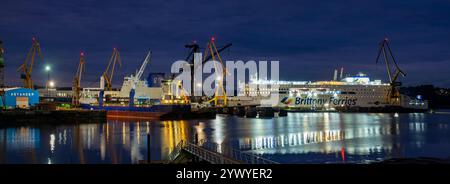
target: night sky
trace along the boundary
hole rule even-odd
[[[364,72],[378,79],[388,80],[384,65],[375,63],[379,43],[386,35],[390,38],[393,51],[400,66],[407,74],[406,78],[401,78],[405,85],[432,84],[443,87],[450,87],[450,1],[418,0],[398,1],[386,0],[369,2],[360,0],[350,1],[335,0],[331,1],[250,1],[242,2],[210,0],[195,1],[168,1],[164,0],[140,1],[43,1],[1,0],[0,5],[0,39],[4,41],[6,66],[6,80],[8,85],[22,85],[16,68],[23,62],[31,44],[31,37],[36,36],[42,47],[45,62],[36,64],[33,74],[35,83],[42,85],[47,76],[44,71],[44,63],[52,65],[51,77],[55,79],[58,86],[70,86],[78,62],[80,50],[86,52],[86,71],[82,83],[83,87],[98,87],[98,79],[106,66],[113,47],[117,47],[121,53],[123,66],[117,70],[114,81],[116,86],[120,85],[123,76],[134,72],[140,65],[149,49],[153,50],[153,57],[150,65],[146,72],[168,72],[172,62],[186,57],[188,51],[184,48],[185,44],[195,40],[204,48],[208,37],[215,36],[218,46],[233,42],[232,48],[221,55],[227,60],[280,60],[281,78],[285,80],[332,80],[334,68],[344,67],[346,72],[351,73]]]

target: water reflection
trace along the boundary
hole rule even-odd
[[[176,144],[182,140],[187,140],[189,131],[187,123],[183,121],[141,122],[124,122],[112,121],[104,124],[84,124],[69,126],[47,127],[29,127],[7,128],[0,129],[0,162],[3,163],[108,163],[138,163],[138,161],[146,159],[147,151],[147,134],[150,133],[150,140],[152,160],[164,160],[167,155],[171,152]]]
[[[241,118],[220,115],[214,120],[190,121],[148,121],[136,122],[110,121],[106,123],[32,127],[6,127],[0,128],[0,163],[137,163],[141,160],[145,160],[147,153],[147,134],[150,134],[150,151],[152,160],[164,160],[181,140],[192,140],[196,133],[199,140],[207,139],[216,143],[259,154],[283,163],[301,163],[310,162],[315,163],[338,162],[363,162],[369,160],[380,160],[393,157],[433,156],[446,158],[450,156],[450,115],[414,113],[409,114],[355,113],[291,113],[286,117],[267,119]]]

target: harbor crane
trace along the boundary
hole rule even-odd
[[[135,76],[131,75],[130,80],[131,78],[131,87],[129,97],[129,104],[130,106],[134,106],[134,102],[135,90],[137,84],[140,80],[144,72],[146,67],[150,61],[151,60],[151,56],[152,52],[150,51],[149,51],[144,60],[139,70],[137,70]]]
[[[151,60],[151,56],[152,52],[150,51],[149,51],[146,56],[139,70],[137,70],[135,76],[132,76],[134,86],[133,87],[134,90],[135,86],[137,83],[141,78],[144,72],[146,67],[150,61]]]
[[[379,51],[376,60],[377,64],[382,54],[383,56],[386,67],[389,79],[389,83],[391,88],[387,97],[390,104],[394,104],[398,105],[400,102],[400,92],[398,88],[398,87],[402,85],[400,81],[399,83],[397,80],[400,75],[404,77],[407,75],[401,70],[396,61],[394,57],[391,49],[389,45],[389,40],[386,36],[385,38],[379,45]]]
[[[81,88],[80,84],[83,70],[84,68],[85,61],[83,52],[81,52],[80,55],[80,57],[77,69],[73,82],[72,90],[73,92],[72,100],[72,104],[75,106],[79,106],[79,101],[81,97]]]
[[[0,40],[0,86],[1,88],[5,87],[4,74],[5,62],[3,57],[4,53],[3,44],[2,40]]]
[[[217,76],[216,75],[215,93],[213,98],[206,103],[209,103],[214,102],[214,106],[227,106],[228,104],[227,95],[225,89],[224,91],[223,83],[225,79],[225,75],[229,74],[225,66],[219,53],[220,53],[216,46],[214,37],[213,36],[209,42],[208,41],[207,47],[205,50],[204,58],[203,58],[202,62],[205,62],[209,60],[209,57],[211,57],[214,63],[215,68]],[[222,67],[222,72],[220,76],[217,71],[218,69],[217,64],[217,60]]]
[[[1,88],[0,93],[0,97],[2,108],[5,108],[4,103],[5,105],[5,99],[4,92],[5,94],[4,87],[5,87],[4,82],[4,70],[5,64],[3,56],[5,51],[4,51],[3,47],[3,43],[1,39],[0,42],[0,86]]]
[[[189,62],[191,69],[191,79],[195,78],[194,77],[194,54],[197,53],[201,52],[201,50],[199,46],[196,41],[193,41],[192,43],[184,45],[186,46],[184,47],[189,49],[189,53],[185,61]],[[232,43],[229,43],[217,49],[216,47],[216,51],[215,55],[214,55],[210,53],[208,54],[206,51],[209,50],[209,46],[205,49],[205,54],[201,61],[202,63],[203,64],[212,58],[216,55],[227,49],[232,46]],[[193,93],[191,93],[191,101],[196,101],[196,100]],[[194,82],[191,82],[191,88],[193,91],[194,87]],[[211,39],[214,40],[214,38]]]
[[[29,51],[26,58],[25,62],[16,70],[22,72],[21,77],[21,79],[23,79],[25,89],[26,88],[33,89],[33,83],[32,78],[31,76],[33,67],[35,60],[36,55],[39,55],[39,57],[41,61],[41,63],[43,59],[39,42],[37,40],[34,36],[32,39],[32,46]]]
[[[121,63],[120,54],[117,48],[115,48],[114,47],[113,52],[109,61],[107,67],[103,73],[101,77],[101,85],[100,83],[101,88],[104,88],[104,90],[108,91],[112,90],[112,81],[116,64],[118,61],[120,68],[122,64]]]

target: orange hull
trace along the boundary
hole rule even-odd
[[[107,118],[110,119],[127,119],[152,120],[156,120],[160,119],[160,117],[168,113],[160,112],[141,112],[123,111],[108,111],[107,114]]]

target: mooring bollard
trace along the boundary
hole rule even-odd
[[[150,141],[150,133],[148,133],[147,136],[147,162],[150,163],[151,163],[151,156]]]

